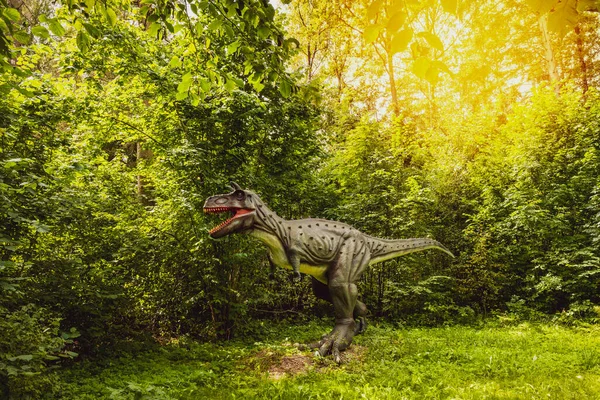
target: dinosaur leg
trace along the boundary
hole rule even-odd
[[[363,241],[359,239],[350,241],[344,245],[345,248],[329,272],[328,277],[328,284],[329,294],[334,307],[335,327],[319,344],[319,353],[323,356],[332,354],[337,363],[341,362],[340,352],[349,347],[357,330],[354,318],[354,311],[357,304],[358,289],[354,283],[368,264],[370,257],[369,249]]]
[[[367,324],[366,320],[367,308],[365,304],[359,300],[357,300],[353,311],[353,318],[359,322],[356,325],[354,334],[362,334],[366,329]],[[327,285],[319,281],[313,277],[312,280],[312,286],[313,292],[316,297],[329,302],[332,303],[332,299]],[[313,347],[321,347],[315,344],[313,344]]]
[[[353,314],[354,319],[359,321],[356,325],[354,335],[365,333],[367,326],[367,319],[366,321],[367,308],[365,304],[357,299],[354,309]]]

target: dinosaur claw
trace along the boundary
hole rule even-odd
[[[336,325],[333,331],[323,337],[319,342],[311,343],[308,348],[316,349],[315,356],[324,357],[331,354],[333,359],[337,364],[341,364],[343,360],[341,353],[351,345],[355,330],[354,321],[353,323]]]
[[[342,363],[342,360],[338,345],[334,342],[332,350],[332,355],[334,360],[338,365]]]

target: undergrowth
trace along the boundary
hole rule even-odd
[[[361,336],[356,337],[354,344],[345,354],[345,363],[339,367],[328,358],[315,357],[310,351],[300,351],[294,342],[306,342],[319,337],[330,328],[327,321],[315,321],[300,326],[272,325],[264,329],[265,337],[259,342],[239,340],[219,344],[199,343],[183,339],[166,345],[153,347],[141,352],[93,361],[83,361],[66,371],[61,371],[59,391],[52,396],[67,399],[312,399],[482,399],[530,399],[547,398],[570,399],[600,399],[600,325],[586,325],[575,327],[546,324],[500,322],[477,327],[410,328],[406,329],[374,324]]]

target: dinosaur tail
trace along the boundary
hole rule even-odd
[[[371,264],[381,262],[407,254],[428,249],[436,249],[445,252],[454,258],[454,256],[447,248],[437,241],[429,238],[418,238],[394,240],[377,239],[373,238],[371,253]]]

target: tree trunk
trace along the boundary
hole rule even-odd
[[[141,200],[143,197],[143,179],[141,175],[137,175],[137,193]],[[141,143],[137,141],[136,146],[136,163],[138,167],[142,157],[142,150]]]
[[[577,24],[574,29],[577,38],[576,40],[578,60],[579,60],[581,81],[582,90],[584,95],[586,94],[589,88],[588,78],[587,74],[587,66],[584,55],[583,40],[583,34],[579,24]]]
[[[392,103],[394,115],[397,116],[400,114],[399,104],[398,103],[397,90],[395,80],[393,60],[393,55],[389,52],[387,52],[387,67],[390,84],[390,88],[392,99]]]
[[[552,46],[548,29],[548,14],[545,14],[539,18],[539,25],[542,36],[542,40],[545,52],[546,70],[548,74],[549,80],[552,83],[558,82],[559,78],[554,52]]]

